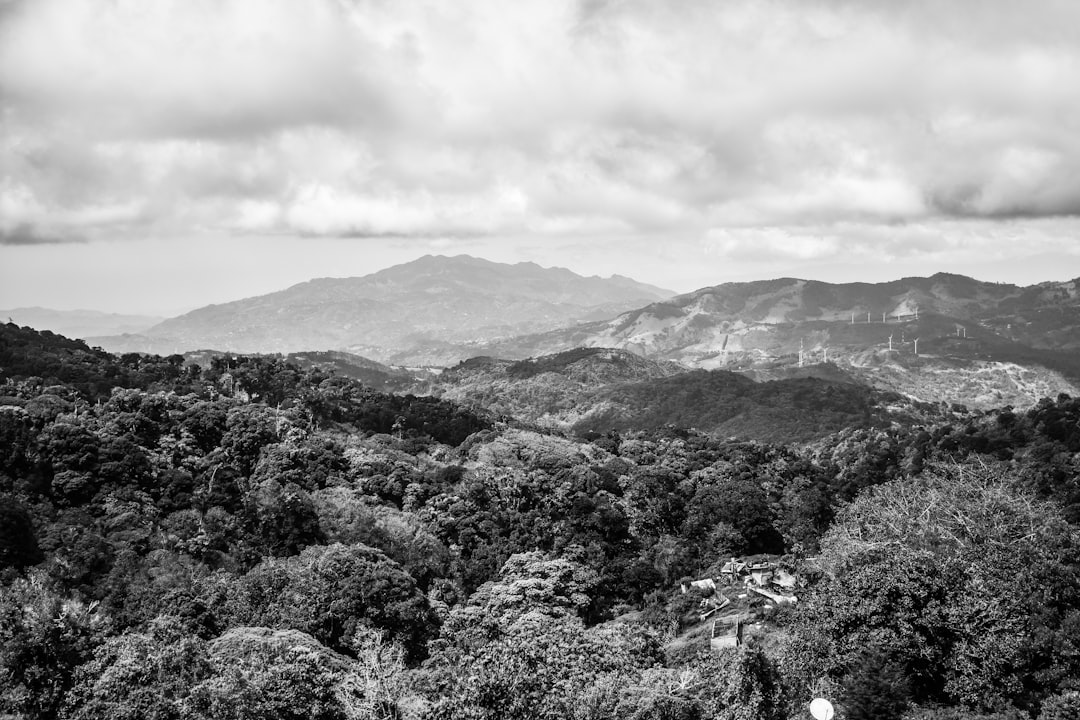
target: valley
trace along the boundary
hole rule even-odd
[[[0,703],[33,718],[115,716],[129,708],[212,717],[242,699],[263,714],[283,706],[343,719],[372,707],[354,684],[363,673],[378,673],[380,706],[430,719],[502,712],[503,697],[522,699],[512,717],[573,717],[574,708],[603,697],[605,717],[650,712],[656,697],[683,715],[785,720],[798,715],[808,682],[831,683],[829,694],[852,707],[866,686],[941,717],[1000,718],[980,711],[986,699],[1034,717],[1039,708],[1068,707],[1079,667],[1068,652],[1032,655],[1026,642],[1003,646],[995,637],[1043,637],[1060,646],[1075,641],[1080,505],[1080,402],[1063,393],[1024,407],[986,411],[914,400],[866,387],[852,374],[872,363],[901,363],[868,356],[847,367],[830,364],[760,368],[760,382],[726,370],[692,370],[613,349],[583,349],[522,361],[476,358],[438,374],[394,369],[339,353],[301,353],[291,357],[205,353],[189,356],[114,355],[58,335],[0,325],[0,574],[0,666],[7,672]],[[1021,366],[993,366],[1025,393],[1039,387]],[[959,671],[987,656],[988,642],[1009,664]],[[443,397],[384,388],[442,383]],[[755,574],[764,559],[780,588]],[[681,588],[715,578],[714,591]],[[1013,680],[1039,677],[1032,691]],[[733,558],[752,566],[731,571]]]
[[[651,382],[694,369],[736,372],[758,381],[813,377],[899,394],[909,402],[957,404],[977,409],[1027,405],[1045,396],[1078,392],[1080,377],[1080,280],[1018,287],[947,274],[877,283],[833,284],[789,278],[712,286],[679,296],[624,278],[583,278],[567,271],[526,264],[510,266],[468,257],[428,257],[361,278],[316,280],[272,295],[206,308],[160,323],[141,335],[90,338],[90,342],[116,352],[199,353],[285,353],[305,366],[317,362],[384,389],[435,394],[527,418],[546,427],[570,429],[581,423],[617,424],[636,413],[602,392],[620,383]],[[535,373],[503,372],[513,362],[564,356],[580,348],[617,350],[621,359],[568,370],[540,369]]]
[[[485,338],[496,309],[470,322],[471,304],[433,308],[448,333],[443,339],[386,334],[381,344],[336,346],[351,311],[301,305],[292,313],[221,306],[206,310],[225,346],[166,354],[117,352],[13,323],[0,326],[0,602],[0,705],[32,718],[120,717],[126,711],[203,719],[239,713],[239,699],[269,717],[280,708],[344,720],[381,708],[392,718],[668,717],[785,720],[800,716],[812,683],[847,709],[860,707],[867,688],[933,720],[1004,720],[992,707],[1042,719],[1075,701],[1080,665],[1069,652],[1034,653],[1025,636],[1064,647],[1077,641],[1080,502],[1080,417],[1073,282],[1021,290],[950,277],[854,287],[788,281],[720,286],[538,333]],[[265,348],[275,314],[311,325],[295,351],[246,353],[225,349],[231,337]],[[258,332],[226,330],[249,312],[263,313]],[[389,329],[398,309],[345,303],[371,309]],[[358,690],[358,678],[378,676],[380,690]],[[875,301],[886,316],[851,314]],[[992,649],[1004,664],[981,665]]]
[[[678,3],[637,0],[164,0],[0,0],[0,518],[0,720],[1080,720],[1080,0],[728,0]]]

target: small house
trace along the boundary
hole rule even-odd
[[[723,565],[721,569],[720,574],[731,581],[735,581],[742,576],[749,572],[749,565],[746,563],[735,558],[731,558],[728,562]]]
[[[750,567],[750,576],[753,583],[759,587],[763,587],[770,583],[774,575],[775,570],[772,564],[767,562],[756,563]]]

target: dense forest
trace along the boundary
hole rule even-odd
[[[179,356],[111,355],[74,340],[9,324],[0,330],[0,716],[19,718],[322,718],[735,720],[805,718],[812,697],[828,696],[847,719],[1061,720],[1080,717],[1080,400],[1063,395],[1027,408],[953,414],[933,424],[845,427],[823,440],[788,446],[721,438],[670,422],[645,431],[549,432],[442,400],[385,393],[318,367],[301,368],[277,356],[217,357],[200,367]],[[768,640],[718,653],[703,643],[675,642],[696,618],[697,595],[679,591],[683,580],[715,575],[729,558],[768,555],[806,579],[795,605],[760,609]],[[830,401],[811,383],[792,403]],[[657,389],[701,391],[698,376]]]

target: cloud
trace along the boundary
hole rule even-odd
[[[1080,73],[1080,6],[1069,0],[1039,0],[1022,4],[993,0],[851,0],[688,2],[557,0],[437,2],[431,0],[14,0],[0,10],[0,162],[5,174],[0,201],[18,208],[17,219],[62,238],[73,231],[90,238],[212,231],[337,236],[451,237],[492,235],[689,237],[748,228],[913,223],[955,218],[1039,218],[1080,213],[1080,98],[1072,87]],[[829,253],[829,246],[808,242],[806,253]]]
[[[911,223],[838,222],[814,225],[808,224],[759,228],[714,228],[706,233],[700,244],[704,254],[737,262],[765,265],[795,263],[815,268],[839,263],[888,268],[889,264],[917,261],[924,267],[957,267],[966,260],[973,262],[1007,262],[1033,255],[1032,250],[1056,256],[1067,264],[1069,258],[1080,258],[1080,247],[1073,238],[1078,225],[1074,219],[1040,219],[1019,223],[1015,221],[988,222],[982,219],[963,219],[943,220],[935,218]]]
[[[29,246],[59,244],[84,241],[78,236],[63,237],[39,233],[38,229],[31,225],[25,223],[9,227],[0,227],[0,246]]]
[[[241,139],[299,124],[343,124],[370,129],[386,128],[404,121],[411,103],[422,102],[422,93],[409,86],[409,48],[396,37],[381,37],[345,17],[338,3],[326,0],[297,2],[245,0],[167,0],[151,3],[128,0],[37,0],[17,2],[4,19],[3,70],[0,81],[18,109],[47,116],[61,128],[68,120],[94,134],[122,138],[199,137],[213,139]]]

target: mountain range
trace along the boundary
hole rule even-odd
[[[271,294],[205,307],[164,321],[137,335],[86,338],[110,351],[170,353],[204,349],[249,353],[284,353],[318,350],[346,350],[386,363],[443,365],[448,355],[461,359],[454,346],[539,332],[602,319],[671,296],[672,292],[616,275],[608,278],[584,277],[562,268],[544,268],[533,263],[503,264],[462,255],[451,257],[430,255],[362,277],[314,279]]]
[[[651,358],[674,360],[691,367],[710,368],[756,364],[797,354],[801,345],[805,357],[825,358],[826,349],[841,353],[888,345],[891,335],[897,353],[915,355],[914,340],[924,334],[923,342],[944,337],[983,338],[1003,347],[1009,344],[1048,350],[1071,351],[1080,349],[1080,278],[1065,282],[1050,282],[1028,287],[982,282],[964,276],[940,273],[927,278],[913,277],[880,284],[859,283],[837,284],[790,278],[712,286],[645,306],[607,320],[496,343],[487,348],[493,354],[510,357],[558,352],[574,347],[612,347],[626,349]]]
[[[651,389],[627,390],[630,384],[666,387],[692,400],[687,383],[670,379],[691,369],[740,374],[757,381],[813,380],[871,387],[914,399],[983,408],[1030,404],[1041,397],[1078,392],[1080,378],[1080,279],[1022,287],[942,273],[881,283],[836,284],[793,278],[721,284],[678,295],[622,277],[583,277],[569,271],[526,263],[507,265],[469,257],[428,256],[363,277],[313,280],[275,293],[204,308],[156,324],[141,333],[87,339],[111,351],[283,353],[302,366],[322,364],[380,389],[436,394],[542,424],[570,428],[604,417],[610,426],[645,413],[658,421],[669,411],[657,412]],[[725,374],[698,378],[694,390],[703,398],[738,391],[739,397],[761,394]]]

